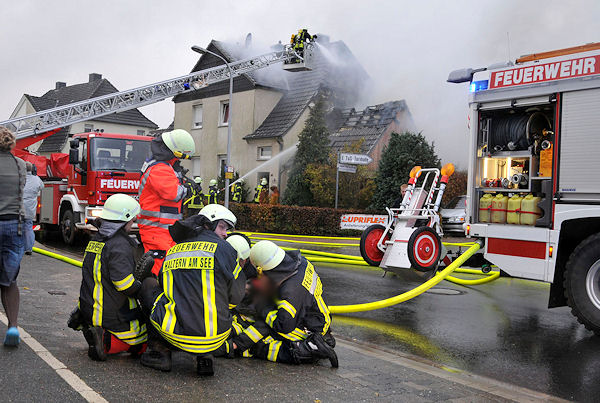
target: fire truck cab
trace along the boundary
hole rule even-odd
[[[70,170],[66,178],[51,177],[44,180],[45,184],[40,200],[40,223],[44,226],[58,226],[64,241],[69,244],[73,243],[79,230],[96,230],[88,221],[99,216],[101,207],[109,196],[116,193],[125,193],[137,198],[142,165],[151,154],[150,147],[152,137],[144,136],[93,132],[74,135],[70,141],[69,160]]]
[[[600,335],[600,178],[600,43],[525,56],[511,62],[480,69],[463,69],[451,73],[448,82],[470,82],[469,115],[470,122],[469,153],[469,181],[468,186],[466,236],[485,239],[484,257],[510,276],[551,283],[549,308],[569,305],[573,313],[585,327]]]

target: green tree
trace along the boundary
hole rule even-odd
[[[298,149],[295,156],[287,186],[283,200],[284,204],[304,206],[310,206],[315,205],[315,198],[312,192],[310,182],[306,174],[307,167],[311,164],[327,164],[329,156],[329,133],[325,121],[325,101],[321,96],[316,102],[314,107],[310,111],[309,116],[302,131],[299,136]]]
[[[389,143],[383,151],[375,180],[376,189],[373,197],[372,208],[380,210],[391,205],[401,194],[401,185],[408,182],[410,170],[415,166],[419,165],[425,168],[440,168],[440,160],[435,151],[433,141],[430,145],[423,135],[419,133],[406,132],[401,134],[396,133],[392,133]]]

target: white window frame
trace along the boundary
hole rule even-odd
[[[257,160],[268,160],[272,158],[272,146],[258,146],[257,149]],[[269,149],[269,155],[267,156],[263,155],[263,151],[267,149]]]
[[[192,128],[195,129],[201,129],[203,125],[203,104],[196,104],[198,105],[193,105],[193,117]],[[197,113],[198,109],[200,112],[200,121],[197,120],[198,116],[197,117]]]
[[[145,134],[145,130],[137,129],[139,130],[136,130],[137,135],[139,135],[144,136]]]
[[[217,169],[217,176],[219,176],[220,175],[222,171],[221,168],[223,164],[226,168],[226,154],[218,154],[217,157],[218,162]]]
[[[229,101],[225,101],[221,101],[220,105],[219,114],[219,126],[228,126],[229,121],[230,117],[229,105]],[[228,109],[227,118],[227,122],[224,121],[225,115],[225,107],[227,104],[227,111]]]
[[[85,123],[84,126],[83,132],[86,133],[93,132],[94,130],[94,125],[89,123]]]

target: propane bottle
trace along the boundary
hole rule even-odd
[[[493,197],[492,194],[486,193],[480,198],[479,207],[479,221],[482,222],[489,222],[490,220],[490,211]]]
[[[507,213],[507,224],[520,224],[520,221],[522,197],[516,194],[508,200]]]
[[[520,224],[525,225],[535,225],[536,220],[540,217],[542,212],[538,205],[541,199],[540,197],[536,197],[529,193],[521,202],[521,207]]]
[[[491,216],[491,222],[496,223],[506,223],[507,206],[508,202],[508,196],[500,193],[495,196],[492,201]]]

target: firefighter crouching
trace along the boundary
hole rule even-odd
[[[141,363],[146,366],[164,371],[171,370],[171,349],[179,349],[196,355],[198,375],[213,376],[213,355],[233,355],[233,349],[229,337],[231,330],[231,315],[229,309],[239,303],[243,297],[245,288],[245,277],[236,259],[237,253],[231,245],[224,240],[228,229],[233,228],[237,220],[234,214],[222,205],[212,204],[203,208],[198,215],[177,222],[170,227],[171,236],[178,243],[168,250],[157,280],[151,276],[145,279],[140,293],[142,305],[150,320],[149,349],[141,356]]]
[[[327,357],[333,367],[338,367],[338,359],[334,350],[335,342],[330,330],[331,320],[329,310],[322,297],[323,287],[321,281],[312,264],[303,257],[299,251],[285,251],[271,241],[260,241],[251,248],[249,256],[251,263],[262,275],[261,293],[271,296],[270,303],[257,308],[256,317],[254,321],[243,318],[234,323],[234,327],[239,327],[233,340],[236,355],[250,356],[271,361],[292,364],[312,363]]]
[[[181,213],[182,200],[188,192],[182,182],[181,167],[178,160],[188,158],[195,152],[195,145],[192,136],[184,130],[177,129],[163,134],[151,142],[152,159],[146,162],[142,168],[142,176],[139,191],[139,198],[141,209],[138,221],[140,235],[146,254],[143,259],[154,259],[154,265],[152,272],[156,275],[161,266],[165,252],[174,244],[167,227],[182,218]]]
[[[103,361],[107,359],[107,355],[127,351],[135,355],[142,353],[146,349],[147,332],[141,311],[135,299],[142,284],[133,277],[134,266],[134,252],[135,242],[127,235],[140,209],[139,203],[130,196],[123,194],[115,194],[108,198],[96,224],[99,229],[87,246],[85,252],[82,269],[82,279],[78,307],[72,313],[67,325],[76,330],[82,330],[89,347],[88,355],[92,360]]]

